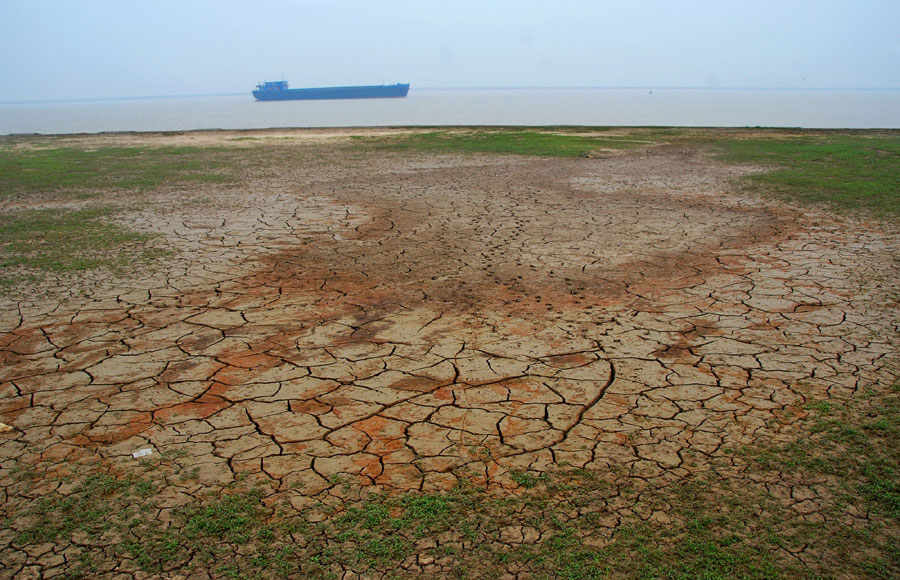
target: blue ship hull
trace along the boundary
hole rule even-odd
[[[288,89],[285,81],[261,83],[252,93],[256,99],[262,101],[307,100],[351,99],[374,98],[399,98],[407,96],[410,84],[360,86],[328,87],[295,89]]]

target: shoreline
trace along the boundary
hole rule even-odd
[[[130,130],[144,131],[292,127],[427,126],[535,126],[558,125],[583,126],[618,126],[739,127],[752,126],[830,128],[900,128],[900,91],[853,92],[803,91],[688,91],[630,90],[593,91],[585,90],[451,91],[413,91],[404,99],[358,99],[331,101],[305,101],[255,102],[251,96],[218,97],[15,105],[0,105],[4,114],[0,122],[0,133],[69,133]]]
[[[593,130],[597,134],[634,133],[675,131],[686,137],[716,136],[720,138],[771,135],[775,136],[855,135],[890,136],[900,134],[900,128],[861,129],[853,128],[749,127],[659,126],[600,126],[578,125],[543,125],[539,126],[505,125],[386,125],[381,126],[329,127],[280,127],[237,129],[204,129],[136,131],[112,131],[46,134],[38,133],[24,133],[0,135],[0,143],[45,139],[81,141],[90,140],[104,141],[149,139],[155,142],[183,139],[190,140],[199,137],[205,142],[239,142],[241,137],[255,137],[273,140],[290,138],[314,142],[334,138],[361,137],[380,137],[437,132],[460,133],[482,132],[493,133],[515,130],[541,133],[583,135]]]

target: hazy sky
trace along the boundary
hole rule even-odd
[[[0,101],[235,92],[250,91],[258,81],[285,77],[294,87],[409,82],[415,87],[502,86],[663,86],[900,88],[900,0],[435,0],[0,0]]]

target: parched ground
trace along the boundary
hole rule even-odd
[[[0,439],[0,496],[8,518],[0,542],[5,577],[34,578],[64,574],[91,545],[91,538],[24,545],[27,507],[41,497],[65,490],[66,480],[22,478],[27,470],[64,475],[83,470],[126,474],[141,469],[132,452],[149,447],[168,479],[154,515],[164,527],[179,506],[247,480],[259,484],[265,505],[286,505],[305,514],[340,504],[356,493],[438,493],[470,484],[500,495],[517,494],[559,468],[583,469],[638,492],[609,497],[597,507],[601,543],[627,521],[669,523],[673,506],[642,501],[640,492],[690,480],[740,481],[746,465],[734,452],[746,446],[787,444],[798,439],[812,403],[852,398],[868,389],[884,390],[900,381],[897,347],[900,235],[881,222],[835,217],[742,194],[735,180],[753,169],[716,162],[702,148],[668,144],[575,159],[403,152],[345,148],[341,133],[284,132],[301,146],[295,159],[232,187],[206,185],[196,193],[153,191],[119,218],[132,229],[160,234],[172,256],[123,280],[103,271],[17,287],[0,300],[0,420],[14,428]],[[816,524],[826,520],[824,489],[775,474],[758,476],[789,518]],[[99,146],[197,142],[249,148],[276,142],[277,134],[257,133],[254,141],[236,141],[231,133],[71,138]],[[394,564],[354,570],[369,578],[392,573],[450,575],[453,563],[428,554],[429,544]],[[497,526],[495,549],[535,542],[545,531],[538,525]],[[141,577],[135,554],[108,552],[96,575]],[[829,550],[811,543],[776,555],[815,568]],[[508,577],[530,578],[528,568],[510,564]],[[180,572],[201,577],[210,571],[197,566]]]

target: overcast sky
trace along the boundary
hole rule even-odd
[[[293,87],[408,82],[414,87],[531,86],[670,86],[900,88],[900,0],[450,0],[0,0],[0,101],[238,92],[251,90],[257,81],[287,78]]]

